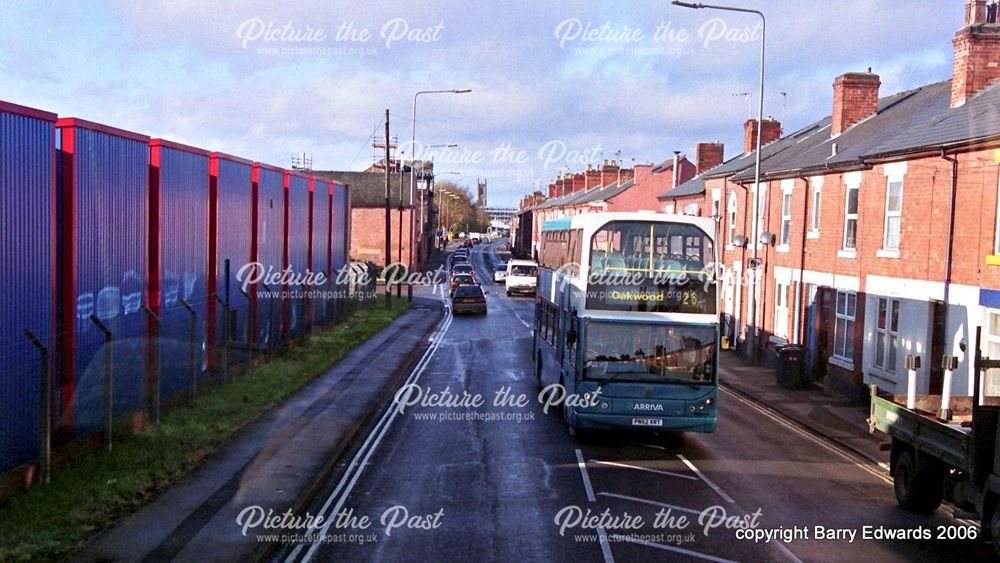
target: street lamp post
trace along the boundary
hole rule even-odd
[[[760,171],[764,89],[765,41],[766,33],[766,20],[764,14],[760,11],[753,9],[685,2],[678,0],[672,0],[672,4],[683,7],[695,9],[712,9],[756,14],[761,19],[761,34],[759,80],[757,131],[755,145],[754,198],[752,212],[752,261],[755,267],[754,271],[751,275],[751,285],[749,298],[751,315],[750,324],[753,330],[748,334],[751,358],[755,359],[757,354],[756,347],[758,307],[756,294],[758,290],[758,283],[757,275],[760,270],[758,255],[760,196]]]
[[[430,181],[426,187],[427,191],[427,194],[433,196],[436,185],[436,174],[432,176]],[[428,145],[427,149],[440,148],[453,148],[459,146],[453,142],[448,144],[442,144]],[[440,224],[441,220],[440,215],[441,200],[437,195],[432,198],[432,204],[436,199],[439,212],[437,229],[440,230]],[[420,228],[423,232],[427,230],[423,223],[423,209],[421,206],[421,221]],[[432,152],[431,159],[431,168],[433,171],[433,154]]]
[[[413,246],[415,237],[414,230],[413,211],[415,175],[414,167],[415,163],[415,150],[410,150],[413,156],[411,161],[410,188],[410,205],[411,203],[410,222],[409,268],[413,268]],[[458,94],[469,93],[472,89],[451,89],[447,90],[418,91],[414,96],[413,105],[411,135],[411,147],[415,146],[415,134],[417,102],[419,95],[424,94],[446,94],[444,93]],[[423,211],[422,206],[421,209],[421,218]]]

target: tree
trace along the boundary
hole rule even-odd
[[[450,181],[436,182],[435,191],[439,208],[439,215],[454,232],[482,232],[488,230],[490,222],[488,217],[483,209],[473,201],[472,195],[469,189]],[[452,198],[452,194],[457,198]]]

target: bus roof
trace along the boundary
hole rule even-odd
[[[560,217],[562,218],[552,219],[544,222],[541,229],[543,232],[550,231],[561,231],[570,230],[572,223],[572,217]]]
[[[610,221],[646,221],[680,223],[697,225],[707,233],[712,233],[714,229],[714,220],[709,217],[698,217],[687,215],[672,214],[640,211],[641,212],[617,212],[585,213],[573,216],[553,219],[544,222],[542,226],[542,232],[555,231],[563,231],[580,228],[596,228]]]

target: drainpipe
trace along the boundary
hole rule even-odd
[[[940,151],[940,157],[945,160],[951,163],[949,212],[945,268],[944,285],[943,289],[944,311],[944,321],[945,333],[947,334],[948,321],[950,305],[950,290],[952,267],[952,259],[954,235],[955,211],[956,194],[957,186],[958,164],[957,158],[948,156],[943,146]],[[943,391],[950,395],[950,389]],[[950,380],[944,383],[951,384],[950,378],[945,378]]]
[[[804,269],[806,253],[806,246],[808,227],[810,222],[808,213],[810,198],[812,193],[810,181],[808,177],[801,177],[805,184],[805,195],[804,200],[801,242],[800,265],[800,274],[798,284],[796,311],[796,321],[795,333],[796,337],[795,344],[803,344],[801,337],[802,335],[801,326],[802,322],[801,315],[801,308],[804,301]]]
[[[948,228],[948,239],[946,251],[946,258],[944,284],[944,299],[946,307],[946,321],[947,319],[947,307],[949,299],[952,265],[953,239],[954,231],[956,190],[957,186],[958,163],[957,158],[947,156],[945,148],[941,148],[940,155],[941,158],[951,163],[952,167],[950,181],[949,217]]]

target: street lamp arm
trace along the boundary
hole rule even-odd
[[[672,0],[672,4],[681,7],[696,9],[714,9],[758,14],[763,20],[764,16],[761,11],[753,9],[725,6],[697,3],[684,2],[679,0]]]

